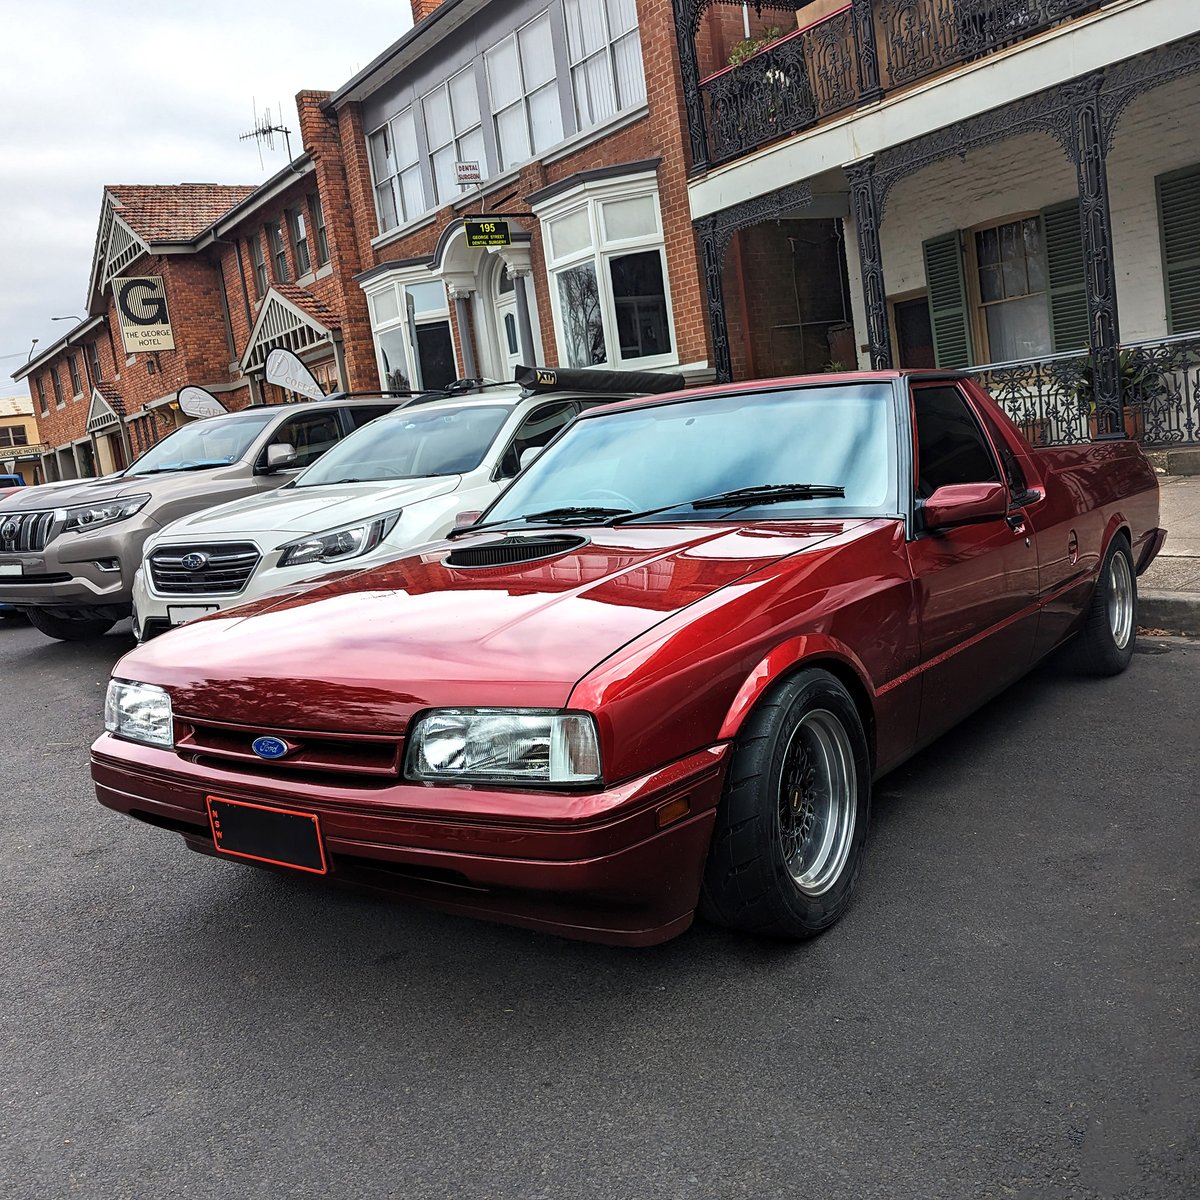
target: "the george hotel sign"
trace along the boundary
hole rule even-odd
[[[175,349],[162,276],[145,277],[120,277],[113,280],[114,293],[123,335],[124,347],[127,354]]]

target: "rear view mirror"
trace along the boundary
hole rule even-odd
[[[295,446],[290,443],[280,443],[269,445],[266,450],[266,458],[265,473],[271,473],[285,469],[295,463],[298,456]]]
[[[1003,485],[999,483],[950,484],[939,488],[923,503],[921,510],[925,529],[932,530],[1005,517],[1007,511],[1007,496]]]

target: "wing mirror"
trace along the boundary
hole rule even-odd
[[[521,452],[519,460],[519,469],[523,470],[531,464],[540,454],[544,447],[531,446],[526,448]]]
[[[292,466],[296,461],[298,456],[296,448],[292,443],[280,443],[270,444],[266,449],[266,461],[263,473],[274,473]]]
[[[921,509],[925,529],[934,530],[1004,517],[1008,512],[1007,498],[1004,486],[998,482],[948,485],[938,488],[923,504]]]

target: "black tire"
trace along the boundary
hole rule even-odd
[[[1098,676],[1112,676],[1124,672],[1132,659],[1135,647],[1137,623],[1137,588],[1135,571],[1129,544],[1122,533],[1114,537],[1103,563],[1074,646],[1074,664],[1083,672]],[[1123,604],[1120,598],[1123,593],[1126,597]]]
[[[0,611],[0,620],[15,623],[27,621],[26,614],[23,610],[4,609]]]
[[[726,927],[763,935],[797,940],[815,936],[834,924],[846,910],[861,869],[868,829],[871,791],[870,756],[861,718],[848,691],[834,676],[821,669],[805,669],[777,686],[749,716],[736,740],[705,871],[700,910],[707,919]],[[844,781],[832,849],[823,862],[813,831],[822,828],[816,811],[827,806],[827,818],[836,814],[826,799],[835,791],[831,780],[840,773]],[[812,871],[804,870],[806,855],[816,855]],[[825,780],[818,778],[823,763]]]
[[[115,625],[116,621],[103,618],[84,618],[78,619],[60,616],[48,610],[31,608],[27,612],[30,623],[43,634],[54,639],[66,641],[84,641],[99,637],[106,633]]]

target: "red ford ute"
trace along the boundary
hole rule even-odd
[[[586,413],[561,433],[473,526],[390,565],[329,578],[194,622],[133,651],[117,664],[91,769],[101,803],[181,836],[194,851],[330,877],[464,913],[610,943],[651,944],[681,933],[698,911],[731,928],[790,939],[816,935],[845,912],[864,857],[872,782],[970,713],[1070,638],[1083,668],[1110,675],[1129,665],[1136,631],[1136,579],[1162,547],[1156,478],[1137,445],[1123,440],[1036,451],[975,383],[952,375],[885,372],[770,380],[635,400]]]

